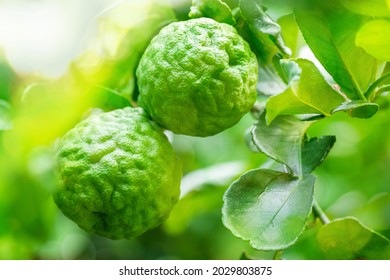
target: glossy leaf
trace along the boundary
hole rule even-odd
[[[378,111],[379,107],[377,104],[364,101],[352,100],[354,101],[347,101],[342,104],[333,111],[333,113],[335,113],[341,111],[347,112],[349,114],[353,117],[362,118],[369,118],[371,117]]]
[[[374,20],[367,23],[357,32],[356,41],[356,45],[363,48],[368,53],[377,58],[384,61],[390,61],[390,38],[389,34],[390,30],[390,20],[378,19],[379,20]]]
[[[224,225],[231,230],[233,234],[245,240],[249,241],[252,247],[261,250],[280,250],[288,247],[295,243],[297,239],[304,230],[306,220],[311,210],[313,199],[313,189],[315,181],[315,177],[311,175],[298,179],[288,174],[265,169],[258,169],[247,172],[231,185],[224,195],[223,216]]]
[[[295,116],[278,116],[271,124],[267,125],[264,112],[263,111],[251,132],[252,137],[251,142],[252,149],[255,147],[260,151],[272,159],[286,166],[293,175],[302,176],[310,173],[321,164],[333,146],[336,140],[334,136],[325,136],[318,138],[307,138],[306,131],[313,121],[302,121]],[[311,115],[314,120],[317,115]]]
[[[291,86],[281,94],[273,96],[267,101],[267,113],[268,121],[271,122],[277,115],[284,114],[321,114],[326,116],[330,116],[333,110],[341,104],[345,99],[328,84],[315,65],[311,61],[304,59],[297,59],[293,60],[287,60],[282,62],[283,70],[285,76],[288,76],[292,69],[293,76],[290,80]],[[299,77],[298,78],[296,67],[301,70]],[[291,64],[296,64],[295,68],[291,67]]]
[[[360,14],[378,17],[386,17],[390,16],[390,10],[388,6],[387,5],[386,0],[339,0],[342,5],[348,9],[352,11]]]
[[[257,91],[262,94],[267,96],[271,96],[279,94],[285,91],[288,87],[284,82],[273,65],[271,64],[266,64],[260,63],[259,71],[258,76],[259,76],[257,86]]]
[[[372,18],[353,13],[339,5],[337,1],[305,0],[299,0],[299,5],[295,5],[294,13],[299,27],[308,45],[321,63],[339,85],[344,93],[351,99],[356,100],[364,100],[364,93],[370,85],[375,79],[378,67],[378,62],[375,58],[368,54],[361,48],[355,45],[355,37],[360,28]]]
[[[323,137],[316,138],[306,139],[303,144],[302,153],[302,162],[303,174],[308,174],[310,173],[321,164],[328,154],[333,146],[336,140],[336,136],[321,136]]]
[[[289,48],[292,52],[292,56],[296,57],[298,54],[300,48],[304,45],[304,41],[298,27],[293,14],[288,14],[290,15],[283,16],[277,21],[281,28],[282,32],[282,36],[285,43]]]
[[[281,34],[281,29],[279,25],[274,21],[265,13],[261,4],[262,1],[256,0],[242,0],[239,2],[239,6],[242,16],[248,24],[250,29],[253,33],[256,38],[263,44],[269,44],[277,46],[279,50],[283,53],[288,55],[291,54],[291,50],[286,47],[283,41]]]
[[[241,0],[239,3],[240,13],[241,17],[236,26],[239,33],[250,45],[252,50],[257,56],[259,63],[259,70],[257,90],[259,93],[268,96],[278,94],[282,92],[286,89],[286,85],[280,77],[274,66],[275,57],[280,57],[287,56],[292,52],[284,43],[281,34],[281,27],[265,13],[262,6],[262,1],[250,0]]]
[[[388,63],[386,63],[386,67],[384,68],[383,75],[380,77],[370,85],[369,89],[366,91],[365,96],[366,96],[368,101],[374,100],[376,96],[380,94],[382,92],[384,92],[385,88],[389,86],[390,82],[390,73],[388,68],[390,64]]]
[[[317,237],[319,245],[324,254],[327,259],[348,260],[358,259],[379,260],[386,260],[390,259],[390,243],[388,239],[369,229],[362,225],[357,219],[348,217],[348,218],[337,219],[322,227],[319,231]]]
[[[315,108],[311,107],[309,104],[305,104],[296,94],[294,90],[289,86],[283,93],[273,96],[269,98],[266,105],[267,111],[267,122],[270,123],[279,115],[288,115],[309,114],[321,114],[321,112]]]
[[[286,166],[281,163],[269,158],[268,160],[263,163],[260,167],[262,169],[266,169],[281,172],[286,172]]]
[[[262,67],[260,67],[259,72],[259,79],[258,88],[259,92],[263,92],[267,84],[262,82],[265,76],[270,79],[267,81],[270,85],[275,87],[272,88],[268,88],[268,95],[274,96],[282,93],[288,89],[291,85],[294,80],[299,79],[301,73],[301,69],[299,67],[295,62],[283,59],[282,60],[280,56],[276,55],[273,58],[273,63],[264,70],[272,72],[272,75],[268,75],[262,71]]]
[[[302,168],[301,155],[303,138],[307,129],[311,124],[311,122],[305,122],[299,121],[295,116],[281,116],[277,118],[268,126],[266,122],[265,113],[262,112],[252,131],[253,142],[258,149],[269,157],[288,166],[292,173],[298,176],[302,175]]]
[[[296,60],[292,59],[283,59],[277,60],[279,59],[274,59],[274,63],[275,67],[278,71],[279,74],[283,80],[288,86],[292,85],[293,82],[299,80],[302,73],[302,70]]]
[[[189,15],[190,18],[195,18],[206,17],[211,18],[219,22],[228,23],[226,24],[234,25],[236,22],[232,14],[231,10],[227,4],[220,0],[193,0],[191,8]]]

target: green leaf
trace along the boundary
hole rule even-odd
[[[369,89],[366,91],[365,96],[366,96],[368,101],[370,101],[374,100],[376,96],[377,96],[386,89],[389,85],[390,77],[390,73],[387,68],[390,64],[388,63],[386,63],[386,67],[384,68],[383,75],[380,77],[370,85]]]
[[[195,18],[206,17],[214,19],[214,20],[232,25],[235,25],[236,22],[234,18],[231,10],[227,4],[220,0],[193,0],[191,8],[189,15],[190,18]]]
[[[379,20],[374,20],[367,23],[357,32],[356,39],[356,45],[364,49],[366,52],[380,60],[386,61],[390,61],[390,38],[389,34],[390,26],[390,20],[378,19]]]
[[[269,96],[275,95],[284,92],[287,88],[287,86],[278,74],[277,70],[275,69],[274,65],[270,64],[266,65],[260,62],[259,67],[259,72],[258,76],[259,76],[257,87],[258,92],[264,95]]]
[[[277,116],[281,114],[321,114],[326,116],[330,116],[333,110],[342,103],[345,99],[328,84],[315,65],[311,61],[304,59],[296,59],[294,60],[285,60],[281,62],[282,67],[284,71],[284,76],[291,76],[291,72],[293,75],[289,82],[292,85],[282,93],[271,97],[266,104],[268,121],[270,122]],[[300,68],[300,78],[296,69],[296,68]],[[295,69],[290,66],[295,64]]]
[[[307,104],[306,104],[299,98],[291,87],[286,89],[283,93],[273,96],[269,98],[266,104],[267,112],[267,122],[270,123],[279,115],[287,115],[310,114],[321,114],[321,112]]]
[[[292,59],[275,59],[274,57],[274,64],[276,69],[277,69],[279,74],[285,83],[289,86],[295,81],[299,80],[302,72],[301,66],[300,68],[299,65],[296,60]]]
[[[256,169],[246,173],[233,183],[225,193],[223,198],[224,204],[222,209],[224,225],[231,230],[234,235],[250,242],[251,246],[259,250],[279,250],[284,249],[294,244],[304,229],[306,220],[311,210],[313,199],[313,192],[315,180],[315,176],[309,175],[302,178],[297,178],[285,173],[264,169]]]
[[[287,166],[294,176],[302,176],[311,172],[323,162],[336,140],[334,136],[325,136],[318,138],[308,138],[305,133],[308,128],[315,121],[301,121],[295,116],[279,116],[268,126],[266,122],[265,112],[262,112],[260,115],[251,132],[252,137],[251,141],[251,145],[272,159]]]
[[[286,173],[286,169],[285,165],[270,158],[268,160],[263,163],[260,167],[262,169],[266,169],[275,171],[282,172]]]
[[[342,96],[329,85],[321,74],[316,66],[311,61],[304,59],[296,59],[295,61],[302,70],[301,76],[294,86],[297,96],[304,102],[315,108],[323,114],[328,116],[333,109],[345,100]]]
[[[242,16],[248,24],[250,29],[253,33],[256,38],[263,44],[268,45],[273,45],[277,47],[283,54],[290,55],[291,51],[284,43],[281,34],[281,30],[280,26],[267,15],[264,11],[260,0],[240,0],[239,5],[240,10]]]
[[[358,259],[381,260],[386,260],[390,259],[390,243],[388,239],[369,229],[362,225],[357,219],[348,217],[348,218],[339,219],[335,220],[321,228],[318,233],[317,238],[322,251],[327,259],[348,260]]]
[[[299,30],[299,28],[296,22],[293,14],[291,14],[284,16],[280,17],[277,21],[281,28],[282,32],[282,36],[285,43],[290,49],[292,52],[292,56],[296,57],[297,56],[300,49],[304,44],[304,39],[303,41],[302,35]]]
[[[386,0],[339,0],[342,5],[353,12],[361,14],[366,15],[377,17],[389,17],[390,15],[390,10],[388,6],[387,5]]]
[[[341,6],[336,1],[308,0],[299,0],[300,5],[295,5],[294,12],[298,25],[308,45],[321,63],[339,85],[344,93],[352,100],[365,100],[364,93],[370,85],[375,79],[378,67],[378,62],[375,58],[368,54],[361,48],[355,45],[355,37],[358,31],[363,25],[371,20],[371,18],[353,13]]]
[[[253,142],[260,151],[269,157],[288,166],[292,173],[298,176],[302,175],[302,168],[301,155],[303,138],[307,129],[313,122],[305,122],[299,121],[295,116],[279,116],[268,126],[266,122],[265,114],[263,111],[252,130]]]
[[[265,95],[271,96],[279,94],[285,91],[288,87],[290,83],[295,77],[299,77],[301,69],[293,63],[281,63],[281,56],[275,55],[270,63],[266,64],[264,62],[260,61],[259,69],[257,91]]]
[[[379,107],[377,104],[364,101],[354,100],[352,101],[347,101],[340,105],[340,106],[333,110],[333,114],[334,113],[342,111],[346,112],[352,116],[352,117],[361,118],[369,118],[373,116],[379,109]]]
[[[310,173],[321,164],[328,154],[333,146],[336,140],[336,136],[323,136],[319,138],[306,139],[303,144],[302,153],[302,162],[303,174],[308,174]]]
[[[286,88],[285,84],[278,74],[273,64],[274,62],[275,56],[287,56],[292,53],[284,43],[281,34],[281,27],[269,17],[264,11],[261,0],[241,0],[239,3],[240,13],[241,17],[238,19],[236,27],[239,33],[250,45],[252,50],[257,56],[259,63],[259,67],[258,92],[264,95],[273,95],[283,92]]]
[[[0,99],[0,131],[8,130],[12,128],[11,113],[11,105],[7,102],[3,100]]]

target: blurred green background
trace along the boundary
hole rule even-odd
[[[94,109],[110,110],[130,105],[137,93],[134,78],[134,71],[143,50],[159,29],[170,22],[186,19],[191,2],[186,0],[157,1],[78,1],[74,0],[4,1],[0,2],[0,259],[236,259],[243,258],[268,259],[273,257],[273,252],[255,251],[245,242],[233,236],[221,223],[222,196],[227,187],[245,171],[263,165],[267,159],[264,155],[252,152],[246,144],[245,135],[255,121],[249,113],[234,127],[212,137],[200,138],[168,134],[184,166],[181,199],[164,224],[136,239],[116,241],[87,234],[62,215],[53,202],[51,195],[54,185],[52,148],[58,138]],[[310,136],[336,135],[337,141],[328,158],[315,174],[318,178],[315,190],[317,200],[331,218],[357,216],[364,224],[390,238],[390,114],[385,100],[381,100],[381,111],[370,120],[354,119],[343,113],[338,113],[313,125],[309,131]],[[315,238],[318,225],[310,218],[305,232],[295,245],[283,252],[283,259],[323,259]],[[279,17],[290,12],[277,1],[264,1],[273,17]]]

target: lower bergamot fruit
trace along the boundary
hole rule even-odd
[[[168,216],[179,197],[181,173],[181,165],[162,129],[155,123],[150,121],[142,109],[126,108],[103,113],[85,119],[64,135],[59,142],[57,154],[58,178],[58,187],[53,196],[56,203],[65,215],[78,224],[81,228],[90,233],[95,233],[112,239],[133,238],[161,224]]]
[[[256,57],[252,52],[248,43],[239,35],[234,27],[208,18],[199,18],[186,21],[172,23],[164,28],[154,37],[142,56],[136,72],[139,91],[138,104],[146,110],[157,123],[175,133],[196,136],[208,136],[216,134],[236,124],[252,107],[256,99],[256,85],[258,77],[258,65]]]

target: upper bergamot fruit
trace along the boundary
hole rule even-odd
[[[58,170],[58,187],[53,196],[56,203],[65,215],[75,222],[85,231],[98,234],[112,239],[131,238],[138,236],[148,230],[156,227],[168,217],[171,210],[178,199],[180,190],[181,164],[167,138],[160,127],[149,119],[141,108],[124,108],[90,117],[82,121],[61,138],[56,155]]]
[[[146,110],[157,123],[175,133],[196,136],[208,136],[216,134],[236,124],[252,107],[256,99],[256,85],[258,77],[258,65],[256,57],[252,52],[248,43],[239,35],[234,27],[208,18],[199,18],[186,21],[172,23],[164,28],[154,37],[142,56],[136,71],[139,90],[138,104]]]

